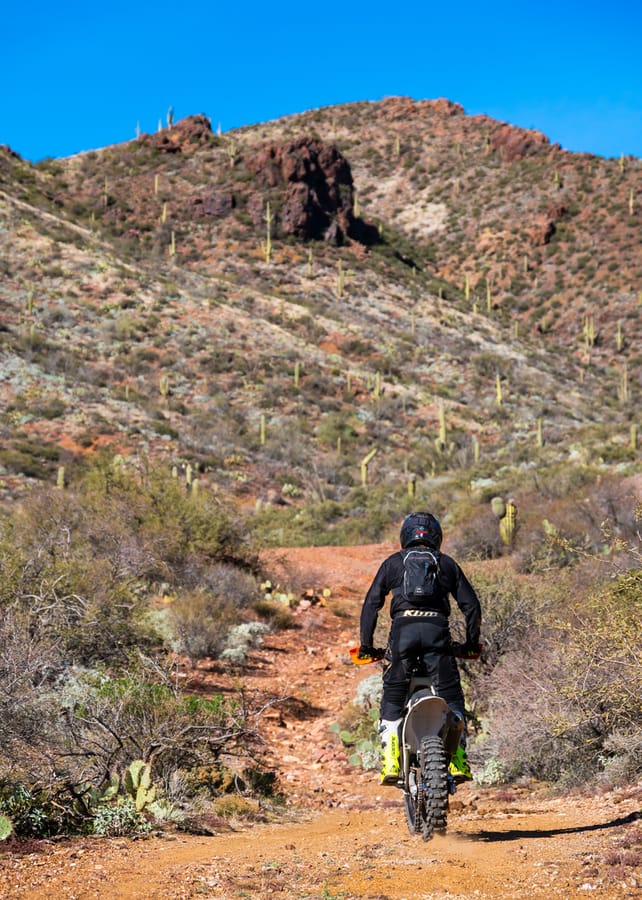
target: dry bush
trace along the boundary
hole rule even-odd
[[[193,660],[205,657],[217,657],[225,647],[228,633],[232,627],[243,621],[243,612],[257,600],[257,585],[254,578],[237,567],[221,564],[209,567],[207,585],[179,594],[170,607],[170,621],[176,636],[175,649],[179,652],[185,653]]]
[[[133,759],[144,759],[151,764],[154,783],[160,786],[180,778],[197,767],[215,765],[223,756],[229,761],[239,758],[242,766],[258,762],[257,722],[268,702],[265,697],[240,696],[228,699],[219,694],[206,699],[184,693],[178,685],[174,665],[139,656],[131,665],[114,675],[76,668],[49,674],[46,691],[42,683],[32,686],[34,674],[42,675],[38,664],[19,683],[10,675],[8,661],[16,654],[4,654],[1,661],[0,680],[0,738],[4,750],[0,762],[0,810],[11,815],[21,837],[28,834],[46,835],[88,828],[98,808],[93,792],[108,784],[114,775],[121,776]],[[33,648],[24,632],[15,650]]]
[[[243,702],[199,699],[182,695],[163,667],[141,659],[163,640],[151,629],[152,599],[160,590],[190,593],[198,582],[208,603],[208,616],[215,621],[208,634],[222,635],[256,599],[256,557],[242,534],[242,527],[217,498],[205,492],[195,496],[168,475],[150,470],[133,473],[107,459],[99,459],[78,484],[64,490],[39,488],[0,518],[0,809],[9,813],[21,834],[50,834],[81,828],[90,816],[89,797],[136,757],[151,761],[156,772],[169,776],[173,770],[215,760],[221,752],[250,753],[253,729],[247,725],[248,710]],[[207,634],[203,612],[191,622],[195,634]]]
[[[542,591],[535,586],[533,582],[514,573],[508,563],[500,562],[492,568],[473,567],[469,573],[482,606],[482,635],[484,646],[483,665],[486,672],[490,671],[505,654],[518,649],[531,638],[549,603]],[[461,639],[465,638],[463,633],[455,635]]]
[[[547,628],[535,628],[527,637],[527,646],[505,655],[485,680],[489,718],[489,735],[485,750],[487,755],[499,757],[510,775],[527,774],[568,783],[580,783],[600,775],[612,781],[637,777],[642,773],[642,708],[639,701],[642,689],[642,570],[635,567],[575,602],[575,612],[570,621],[559,618]]]
[[[257,568],[256,557],[236,520],[216,497],[204,491],[194,496],[175,479],[161,471],[128,472],[108,459],[99,459],[76,488],[61,490],[45,488],[33,492],[15,511],[0,520],[0,607],[20,609],[31,618],[33,630],[56,644],[67,661],[84,664],[125,659],[127,647],[149,647],[161,639],[150,627],[150,598],[159,583],[175,590],[192,589],[197,585],[211,588],[225,605],[227,593],[237,606],[248,605],[252,590],[245,585],[249,576],[235,568],[234,586],[225,584],[225,564],[251,571]]]
[[[453,553],[457,558],[470,559],[492,559],[502,556],[506,551],[499,530],[497,517],[493,514],[489,504],[482,507],[477,507],[472,510],[468,510],[465,519],[459,527],[456,534],[453,538]]]
[[[485,682],[488,707],[488,732],[482,748],[487,760],[491,757],[500,761],[502,770],[509,779],[525,774],[543,778],[555,779],[559,776],[567,751],[551,724],[559,720],[561,711],[557,685],[562,663],[555,649],[539,641],[534,651],[532,643],[528,649],[514,651],[503,657]]]

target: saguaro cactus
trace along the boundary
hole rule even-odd
[[[501,408],[503,403],[503,393],[500,374],[496,372],[496,402],[498,407]]]
[[[339,259],[338,266],[337,295],[340,300],[343,297],[345,285],[345,272],[343,268],[342,261]]]
[[[620,373],[620,377],[618,389],[618,396],[621,403],[624,404],[628,403],[629,397],[628,367],[626,363],[625,363]]]
[[[271,263],[273,245],[272,244],[272,230],[273,216],[271,210],[270,202],[268,201],[266,205],[265,219],[266,225],[266,239],[262,246],[263,251],[266,263]]]
[[[436,441],[436,446],[439,452],[443,452],[445,450],[447,441],[447,428],[445,412],[443,401],[440,401],[438,413],[439,421],[439,426],[438,437]]]
[[[361,461],[361,477],[362,485],[365,486],[367,485],[368,477],[368,468],[369,464],[374,457],[378,451],[377,448],[373,448]]]
[[[505,501],[500,497],[496,497],[491,500],[491,508],[493,513],[499,520],[499,529],[501,540],[506,546],[510,546],[513,542],[516,529],[516,524],[517,510],[514,500],[510,499]]]
[[[622,324],[621,320],[618,320],[617,324],[616,335],[616,347],[618,354],[623,350],[624,343]]]
[[[587,348],[592,348],[595,343],[596,336],[594,318],[590,315],[586,315],[583,320],[583,336]]]

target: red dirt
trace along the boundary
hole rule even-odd
[[[239,898],[413,900],[488,898],[619,898],[639,896],[642,879],[641,861],[640,788],[557,798],[540,785],[498,790],[474,785],[461,787],[452,802],[447,835],[425,843],[407,833],[400,793],[394,788],[379,788],[376,774],[353,769],[329,727],[353,698],[358,682],[373,671],[349,665],[346,651],[357,642],[359,608],[363,592],[389,545],[349,548],[307,548],[271,554],[299,573],[302,586],[332,589],[327,607],[316,606],[297,612],[299,628],[270,636],[243,677],[245,685],[302,700],[318,710],[316,717],[297,718],[292,705],[273,709],[264,721],[264,733],[289,802],[282,820],[265,824],[232,823],[232,829],[210,837],[171,834],[139,840],[89,838],[60,842],[41,842],[20,852],[9,846],[0,860],[0,894],[6,898],[150,898]],[[235,681],[204,664],[192,674],[203,688],[226,688]]]

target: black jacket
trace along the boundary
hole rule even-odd
[[[392,619],[403,610],[415,608],[403,595],[404,566],[402,551],[398,551],[386,559],[381,565],[366,595],[361,613],[360,628],[361,646],[372,646],[379,611],[384,605],[387,594],[392,592],[390,615]],[[450,612],[449,594],[453,596],[466,619],[466,643],[473,648],[479,644],[481,620],[481,607],[474,589],[455,560],[445,554],[439,553],[439,562],[438,589],[430,608],[449,616]]]

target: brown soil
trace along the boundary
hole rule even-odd
[[[292,571],[299,571],[304,586],[333,589],[327,606],[315,605],[297,612],[298,629],[274,634],[254,656],[244,680],[248,686],[292,698],[266,715],[263,728],[289,801],[286,812],[276,821],[256,823],[232,822],[230,829],[208,837],[168,833],[143,840],[87,839],[8,847],[0,860],[0,895],[7,898],[194,898],[246,898],[412,900],[439,898],[618,898],[638,896],[642,885],[640,807],[641,791],[633,789],[591,795],[557,797],[540,785],[498,790],[474,785],[461,787],[452,802],[447,835],[425,843],[407,832],[400,791],[379,787],[376,773],[352,769],[329,728],[353,697],[358,682],[373,670],[349,665],[346,651],[356,643],[361,594],[389,546],[287,550],[275,555]],[[229,687],[234,679],[203,663],[192,675],[203,689]]]

